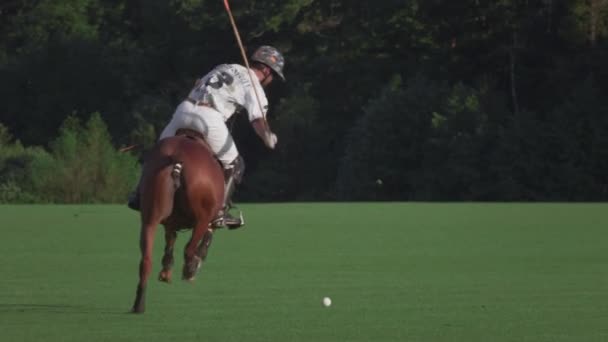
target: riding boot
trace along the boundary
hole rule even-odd
[[[140,195],[139,190],[138,188],[129,194],[128,203],[129,204],[127,204],[129,208],[136,211],[140,211]]]
[[[236,183],[233,170],[232,172],[226,172],[228,174],[226,178],[225,190],[223,208],[223,219],[224,223],[227,227],[232,229],[237,228],[243,225],[242,219],[237,217],[232,216],[229,211],[232,206],[231,198],[233,194],[236,189]]]
[[[231,229],[235,229],[244,226],[244,220],[241,213],[240,217],[235,217],[231,215],[229,211],[232,206],[231,198],[236,189],[237,184],[241,181],[244,169],[244,160],[239,156],[234,162],[229,165],[229,167],[224,169],[225,188],[224,195],[224,201],[221,209],[218,213],[216,217],[212,222],[212,226],[217,228],[225,226]]]
[[[128,204],[127,204],[129,208],[136,211],[140,211],[140,206],[141,208],[140,201],[140,190],[141,176],[139,180],[135,189],[135,190],[130,193],[128,199]]]

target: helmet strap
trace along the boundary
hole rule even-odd
[[[273,76],[273,72],[274,72],[271,68],[264,64],[263,65],[262,63],[263,67],[261,71],[264,77],[264,78],[259,82],[263,84],[270,76]]]

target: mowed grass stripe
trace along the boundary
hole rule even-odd
[[[138,242],[138,215],[122,206],[108,205],[67,206],[0,206],[2,233],[2,280],[0,284],[0,322],[3,341],[201,341],[608,341],[608,258],[607,251],[608,204],[295,203],[242,205],[247,221],[247,229],[217,232],[207,261],[193,285],[180,281],[183,248],[190,234],[182,232],[178,239],[174,283],[167,285],[156,281],[163,245],[162,227],[157,230],[153,275],[148,288],[147,311],[144,315],[127,314],[134,298],[139,257]],[[332,297],[331,308],[320,305],[324,296]]]

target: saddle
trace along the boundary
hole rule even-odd
[[[181,128],[176,131],[175,136],[184,136],[190,138],[190,139],[198,141],[204,145],[210,150],[212,150],[210,146],[207,142],[203,134],[195,130],[187,128]]]
[[[186,128],[181,128],[176,131],[175,136],[186,136],[190,138],[197,138],[203,141],[205,141],[204,135],[195,130],[190,129]]]
[[[207,148],[211,151],[212,151],[211,147],[207,142],[203,134],[195,130],[187,128],[181,128],[176,131],[175,136],[184,136],[197,141],[204,145]],[[214,154],[214,159],[218,162],[222,169],[224,169],[221,162],[218,157]]]

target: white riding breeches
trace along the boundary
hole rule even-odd
[[[202,134],[216,156],[222,163],[226,167],[238,157],[238,151],[230,133],[225,123],[223,115],[211,107],[196,105],[184,100],[177,108],[171,120],[161,134],[159,139],[163,139],[169,137],[174,136],[178,129],[183,128],[191,129],[199,132]]]

